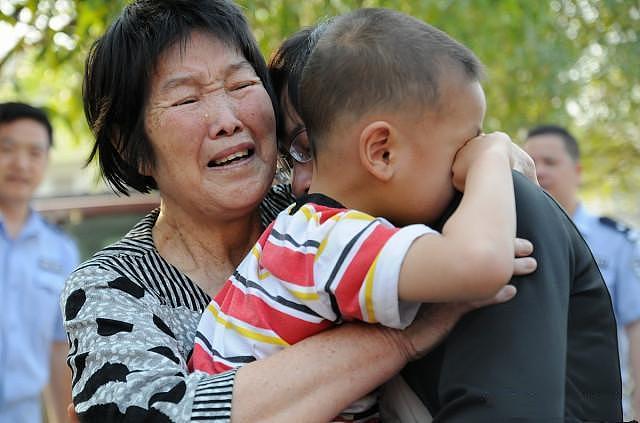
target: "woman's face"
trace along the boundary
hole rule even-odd
[[[300,116],[293,108],[288,100],[288,96],[286,88],[282,94],[282,112],[284,113],[285,135],[284,147],[285,151],[289,151],[293,142],[298,149],[309,151],[310,147],[308,137]],[[313,168],[313,161],[309,161],[302,163],[292,159],[292,169],[291,180],[292,190],[295,196],[300,196],[307,192],[311,183]]]
[[[197,211],[224,219],[242,217],[253,211],[263,198],[272,183],[276,163],[275,118],[270,98],[253,68],[239,52],[207,33],[194,31],[183,50],[178,42],[160,57],[155,73],[152,77],[151,88],[145,119],[146,132],[155,153],[155,163],[150,169],[140,169],[143,173],[154,177],[165,205],[186,209],[192,214]]]

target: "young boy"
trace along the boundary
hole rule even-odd
[[[306,66],[301,85],[302,118],[307,128],[314,157],[314,175],[308,195],[301,198],[270,225],[204,314],[200,324],[191,364],[194,369],[217,373],[266,356],[340,322],[355,319],[402,329],[412,321],[421,302],[467,301],[492,297],[512,276],[515,214],[509,159],[509,138],[500,134],[480,136],[485,107],[484,95],[479,83],[481,67],[474,54],[442,32],[408,16],[385,9],[364,9],[336,18],[322,35]],[[424,226],[410,223],[435,220],[450,201],[456,188],[465,192],[461,204],[439,234]],[[366,421],[377,417],[370,397],[349,408],[347,420]]]

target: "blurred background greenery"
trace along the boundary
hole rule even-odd
[[[311,25],[319,19],[360,7],[377,6],[401,10],[442,29],[473,49],[486,66],[488,77],[484,84],[488,102],[485,131],[501,130],[522,141],[527,128],[539,123],[557,123],[569,127],[579,139],[583,152],[584,182],[583,195],[594,208],[639,223],[640,156],[640,0],[307,0],[240,0],[264,54],[268,56],[282,40],[302,26]],[[57,137],[56,160],[63,162],[71,157],[85,159],[91,140],[82,112],[81,85],[84,58],[90,46],[127,2],[120,0],[0,0],[0,100],[22,99],[46,107],[53,117]]]

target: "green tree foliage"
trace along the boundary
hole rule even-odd
[[[619,211],[637,210],[640,178],[640,1],[636,0],[331,0],[238,0],[251,23],[262,50],[267,57],[283,39],[303,26],[311,25],[318,20],[360,7],[389,7],[411,14],[444,30],[471,48],[486,65],[487,78],[484,84],[488,102],[486,130],[504,130],[520,141],[528,128],[536,123],[553,122],[568,126],[582,142],[586,193],[616,198],[615,208]],[[0,0],[0,98],[24,98],[47,106],[54,115],[57,128],[80,143],[88,143],[90,138],[83,116],[80,97],[83,63],[90,45],[127,2],[122,0]],[[4,40],[7,28],[20,35],[14,42]]]

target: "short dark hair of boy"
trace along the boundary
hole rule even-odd
[[[559,137],[562,141],[567,152],[574,162],[578,162],[580,157],[580,152],[578,143],[575,137],[565,128],[557,125],[549,124],[539,125],[529,130],[527,135],[527,139],[535,136],[544,135],[554,135]]]
[[[48,136],[49,146],[53,146],[53,133],[51,124],[46,114],[42,109],[20,102],[8,102],[4,103],[0,103],[0,124],[10,123],[20,119],[31,119],[41,124],[46,129]]]
[[[252,66],[274,103],[275,97],[269,81],[266,64],[246,20],[238,6],[230,0],[136,0],[127,6],[102,37],[95,42],[90,51],[86,62],[83,86],[83,98],[85,115],[96,140],[89,158],[89,162],[97,156],[103,177],[117,191],[128,195],[129,187],[144,193],[157,188],[156,181],[152,177],[140,174],[139,169],[150,168],[156,163],[153,149],[145,131],[145,111],[150,91],[151,80],[161,55],[176,43],[183,49],[193,31],[205,31],[230,47],[237,49]]]
[[[300,89],[301,116],[307,128],[313,153],[317,151],[318,143],[336,123],[345,118],[358,118],[367,113],[385,110],[413,110],[439,106],[441,81],[457,65],[470,81],[482,79],[482,65],[470,50],[443,32],[417,19],[402,13],[388,9],[368,8],[357,10],[335,18],[320,38],[304,69]]]

